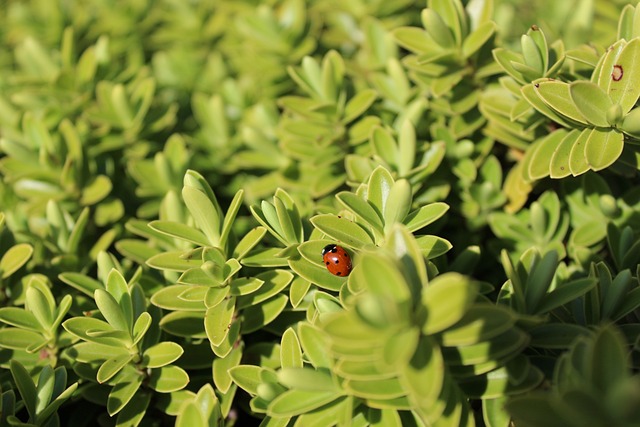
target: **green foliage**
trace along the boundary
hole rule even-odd
[[[341,0],[195,1],[158,0],[59,2],[31,0],[7,2],[0,18],[0,247],[0,426],[118,425],[242,426],[630,426],[638,424],[638,350],[640,332],[640,192],[636,186],[640,167],[639,4],[602,0],[430,0],[426,2]],[[347,277],[330,274],[321,254],[327,244],[339,244],[351,256],[353,269]]]

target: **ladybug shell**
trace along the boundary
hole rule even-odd
[[[335,244],[329,244],[323,248],[322,253],[325,265],[329,272],[337,276],[345,277],[349,275],[352,269],[352,265],[351,258],[345,249]]]

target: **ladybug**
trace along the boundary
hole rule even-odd
[[[344,248],[335,244],[329,244],[323,248],[322,253],[324,262],[329,272],[337,276],[345,277],[349,275],[352,269],[352,265],[351,258]]]

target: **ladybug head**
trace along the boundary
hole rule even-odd
[[[322,255],[324,255],[328,253],[329,252],[336,252],[337,250],[337,245],[335,244],[329,244],[324,247],[322,251]]]

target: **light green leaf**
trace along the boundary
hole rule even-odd
[[[595,128],[586,142],[585,153],[586,160],[593,170],[597,171],[606,168],[615,162],[620,156],[624,147],[624,135],[620,132],[614,129],[606,130]]]
[[[30,244],[22,243],[11,247],[11,248],[6,251],[0,260],[0,270],[1,278],[4,279],[10,276],[27,262],[33,253],[33,248]]]
[[[156,368],[168,365],[180,358],[184,351],[182,347],[177,343],[165,341],[156,344],[144,351],[143,356],[143,362],[147,368]]]
[[[348,209],[352,211],[355,215],[375,229],[382,233],[383,230],[383,224],[381,218],[374,208],[370,205],[368,201],[353,193],[344,191],[337,194],[336,196],[339,202]]]
[[[411,186],[408,181],[404,179],[401,179],[394,182],[389,192],[384,208],[383,215],[385,226],[385,231],[389,230],[395,223],[402,223],[411,209],[412,197]]]
[[[341,218],[330,214],[323,214],[312,217],[310,220],[313,225],[328,236],[345,245],[355,248],[361,248],[367,245],[373,244],[372,238],[360,225],[345,218]]]
[[[462,275],[450,272],[437,277],[427,286],[422,295],[422,304],[425,310],[426,317],[422,326],[422,332],[428,335],[436,333],[445,329],[456,323],[466,314],[478,295],[479,286],[474,282]]]
[[[29,310],[37,320],[43,330],[49,331],[53,325],[53,315],[56,308],[55,306],[51,306],[44,293],[35,287],[31,286],[26,290],[26,305]]]
[[[112,378],[118,373],[132,360],[134,355],[125,353],[126,354],[119,354],[113,357],[106,359],[102,364],[98,370],[96,380],[100,383],[104,383],[108,381]]]
[[[571,175],[570,162],[570,155],[574,145],[579,137],[580,132],[576,130],[572,130],[565,136],[555,148],[551,157],[550,172],[550,178],[563,178]]]
[[[112,295],[105,290],[101,289],[97,289],[95,292],[94,297],[96,304],[100,310],[101,314],[105,317],[105,319],[114,329],[130,333],[133,325],[129,324],[121,308]]]
[[[365,89],[357,92],[355,96],[348,101],[345,107],[344,116],[342,120],[343,123],[350,123],[366,111],[377,98],[377,92],[373,89]]]
[[[332,365],[332,360],[326,349],[328,345],[327,338],[321,330],[310,324],[302,322],[298,324],[298,334],[304,354],[315,368],[330,368]]]
[[[516,316],[511,310],[498,306],[482,304],[476,304],[468,309],[461,320],[455,325],[442,333],[441,337],[443,345],[448,346],[471,345],[480,341],[487,340],[504,332],[509,329],[515,324]]]
[[[593,350],[587,355],[588,359],[588,369],[591,371],[586,374],[591,376],[593,383],[604,397],[615,390],[629,377],[629,369],[628,354],[624,339],[620,333],[612,327],[608,326],[598,330],[595,336],[593,344]]]
[[[205,316],[205,328],[209,341],[215,346],[219,346],[225,339],[227,335],[235,313],[236,307],[236,297],[232,297],[225,300],[221,303],[208,309]]]
[[[292,328],[288,328],[283,335],[281,341],[281,364],[282,368],[302,368],[303,365],[302,352],[299,341],[294,330]]]
[[[180,367],[170,365],[155,369],[152,370],[148,383],[150,387],[160,393],[168,393],[180,390],[188,384],[189,380],[188,374]]]
[[[495,22],[491,21],[487,21],[482,24],[466,37],[462,45],[462,53],[465,58],[468,58],[478,51],[494,34],[497,28]]]
[[[242,334],[246,334],[255,331],[272,322],[284,309],[288,301],[288,296],[281,294],[279,294],[274,297],[260,304],[246,308],[242,314],[242,325],[241,323]]]
[[[217,246],[219,242],[221,230],[221,222],[220,213],[216,208],[214,204],[203,191],[189,186],[185,186],[182,191],[182,195],[186,205],[194,219],[198,227],[205,235],[210,245]]]
[[[157,231],[166,235],[190,242],[200,246],[208,246],[211,244],[205,235],[200,231],[186,224],[170,221],[163,221],[157,220],[149,223],[149,227]]]
[[[580,132],[580,134],[574,143],[569,158],[569,166],[573,176],[577,176],[589,170],[589,165],[586,158],[585,151],[587,143],[591,136],[596,130],[595,128],[591,129],[585,129]]]
[[[640,95],[640,88],[636,83],[640,77],[640,39],[636,37],[625,45],[620,52],[620,53],[612,64],[605,60],[601,73],[602,78],[606,81],[607,92],[614,104],[620,104],[623,114],[628,113],[635,105]]]
[[[315,391],[320,393],[329,391],[340,394],[340,390],[333,380],[330,372],[326,370],[317,370],[299,367],[298,368],[290,367],[289,368],[283,367],[277,374],[279,382],[288,388],[303,391]]]
[[[10,368],[11,374],[16,385],[31,419],[36,419],[36,412],[37,398],[38,396],[36,387],[31,378],[28,372],[22,364],[15,360],[10,360]]]
[[[404,221],[404,223],[410,231],[415,232],[434,222],[440,218],[448,211],[449,207],[447,204],[440,202],[436,202],[421,207],[408,214]]]
[[[610,125],[607,119],[607,112],[613,104],[609,97],[600,87],[593,83],[586,81],[575,81],[569,85],[571,98],[575,106],[591,125],[603,127],[609,127]]]
[[[273,417],[282,417],[293,416],[312,411],[339,398],[341,395],[333,391],[317,392],[319,391],[294,390],[290,390],[283,393],[274,399],[268,407],[267,414]]]
[[[229,374],[235,383],[241,388],[252,395],[256,395],[258,386],[262,382],[260,373],[264,368],[253,365],[240,365],[229,369]]]
[[[239,365],[243,354],[243,346],[239,345],[232,350],[225,358],[215,358],[213,362],[213,378],[217,389],[221,392],[226,394],[229,390],[232,384],[232,378],[230,375],[230,370]]]
[[[107,409],[110,416],[117,414],[119,412],[128,404],[139,389],[143,379],[143,377],[139,375],[133,375],[128,378],[128,381],[123,381],[118,383],[114,386],[109,394],[107,401]]]
[[[587,123],[585,118],[572,101],[569,84],[560,81],[543,79],[534,82],[535,91],[542,100],[551,108],[560,114],[576,122],[586,125]]]

